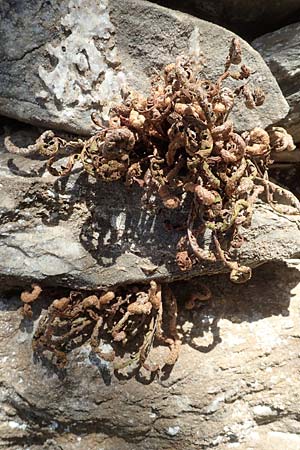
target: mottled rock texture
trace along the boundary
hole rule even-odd
[[[260,37],[252,42],[252,45],[258,50],[265,60],[279,84],[285,97],[289,103],[290,109],[288,116],[281,121],[281,125],[285,127],[293,136],[295,142],[300,142],[300,73],[299,68],[300,46],[300,22],[285,27],[273,32]]]
[[[21,286],[34,280],[48,284],[88,289],[134,282],[145,282],[150,279],[165,280],[226,271],[222,263],[203,263],[196,265],[193,271],[181,272],[175,262],[177,244],[184,231],[170,230],[166,223],[176,226],[185,224],[187,212],[183,209],[178,211],[162,209],[153,215],[141,208],[142,189],[136,188],[126,188],[122,182],[102,183],[87,175],[76,171],[69,177],[57,179],[45,170],[45,162],[5,153],[0,135],[0,184],[1,188],[0,203],[0,280],[7,285]],[[300,252],[299,217],[278,215],[268,205],[261,202],[257,204],[251,228],[242,230],[245,241],[241,248],[232,252],[232,257],[254,267],[266,261],[276,261],[297,256]],[[24,145],[34,142],[34,134],[38,132],[31,127],[15,128],[8,120],[12,143]],[[210,245],[211,237],[206,234],[206,245]]]
[[[226,275],[207,277],[188,283],[178,283],[173,287],[179,301],[183,301],[189,291],[197,289],[197,283],[208,282],[214,297],[198,310],[180,312],[178,329],[184,342],[179,360],[169,376],[162,375],[149,384],[142,384],[143,379],[117,380],[105,365],[94,365],[88,345],[72,352],[65,372],[55,372],[33,360],[31,346],[32,327],[30,323],[23,321],[18,310],[20,303],[16,297],[2,296],[0,306],[0,448],[7,450],[95,450],[202,450],[210,448],[221,450],[236,448],[244,450],[298,450],[300,445],[300,424],[299,337],[300,273],[296,266],[271,263],[256,269],[252,280],[244,286],[231,285]],[[34,308],[34,318],[47,305],[36,302]],[[157,362],[163,349],[156,348]]]
[[[177,0],[153,0],[157,3],[166,7],[179,10],[209,21],[219,24],[239,34],[245,38],[253,38],[265,33],[276,29],[300,19],[300,5],[298,0],[266,0],[262,2],[259,0],[224,0],[220,1],[214,0],[187,0],[183,1]]]
[[[99,110],[102,118],[107,119],[109,109],[113,102],[119,101],[126,84],[131,88],[149,92],[151,75],[182,53],[195,55],[204,60],[203,73],[214,81],[223,71],[224,63],[233,34],[211,23],[140,0],[63,0],[39,1],[22,0],[18,1],[2,0],[0,8],[0,36],[2,44],[0,51],[0,113],[26,122],[82,133],[89,133],[93,130],[90,118],[91,111]],[[288,107],[275,80],[260,55],[243,41],[244,63],[254,71],[252,81],[262,87],[267,94],[267,100],[263,106],[254,111],[241,109],[238,102],[233,115],[238,131],[259,126],[264,127],[281,119],[288,113]]]

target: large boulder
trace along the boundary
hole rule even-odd
[[[215,80],[224,71],[224,62],[234,33],[211,23],[140,0],[51,0],[51,8],[47,2],[24,0],[16,2],[3,0],[0,9],[0,38],[2,43],[0,51],[0,114],[30,123],[87,134],[93,130],[90,118],[91,112],[99,109],[102,118],[106,120],[112,102],[120,101],[126,83],[132,88],[145,92],[149,91],[151,75],[180,54],[189,54],[204,59],[203,71],[207,77]],[[232,115],[239,131],[259,126],[265,127],[283,118],[288,113],[288,107],[275,80],[260,55],[246,42],[242,42],[244,61],[254,72],[252,80],[268,93],[266,103],[255,111],[241,111],[238,102]]]
[[[135,282],[146,282],[150,279],[167,280],[220,272],[228,269],[221,263],[211,263],[205,262],[197,264],[192,271],[182,272],[175,263],[177,244],[184,231],[187,213],[184,209],[174,210],[163,209],[155,214],[141,208],[142,188],[126,188],[122,182],[102,183],[75,170],[70,177],[58,179],[46,172],[43,161],[5,153],[0,140],[0,183],[1,187],[0,204],[0,281],[6,285],[21,286],[33,280],[47,284],[69,286],[73,288],[91,289]],[[253,267],[265,262],[290,258],[299,254],[300,244],[299,216],[285,216],[274,212],[267,204],[260,202],[256,205],[251,229],[243,229],[244,243],[240,249],[232,250],[232,258]],[[32,130],[18,128],[16,132],[11,132],[12,142],[24,144],[34,140]],[[211,238],[209,234],[205,236],[205,245],[209,247]]]
[[[252,44],[260,53],[263,57],[277,80],[289,104],[290,108],[289,114],[280,122],[293,136],[295,142],[300,142],[300,73],[299,69],[300,47],[300,22],[299,22],[280,29],[274,32],[266,34],[253,41]]]
[[[294,267],[289,268],[282,264],[270,264],[257,269],[249,283],[242,286],[232,285],[226,276],[209,277],[200,281],[209,283],[213,296],[212,302],[206,302],[199,310],[180,312],[178,330],[184,342],[179,359],[169,377],[163,373],[152,382],[141,378],[120,381],[113,375],[108,364],[91,358],[89,344],[74,350],[69,356],[69,362],[65,370],[56,371],[33,360],[31,346],[32,328],[23,321],[19,311],[20,301],[16,298],[1,297],[0,306],[0,447],[6,450],[171,450],[196,450],[212,448],[219,450],[237,449],[246,450],[298,450],[300,446],[300,414],[299,343],[300,331],[299,312],[300,290],[300,272]],[[197,281],[193,284],[177,284],[173,289],[180,300],[189,289],[197,289]],[[33,306],[39,310],[47,305],[37,303]],[[165,349],[156,347],[156,358]]]

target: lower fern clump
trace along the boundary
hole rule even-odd
[[[154,344],[161,344],[169,348],[169,352],[163,362],[164,366],[173,366],[178,358],[181,341],[176,329],[177,321],[177,300],[171,288],[167,285],[160,286],[156,281],[151,281],[149,287],[135,285],[124,288],[118,288],[105,292],[92,293],[88,295],[77,291],[71,291],[68,296],[57,298],[52,302],[48,309],[41,317],[33,338],[33,346],[34,354],[42,360],[49,360],[58,368],[64,368],[67,362],[67,354],[73,349],[89,342],[92,354],[111,363],[115,372],[129,374],[142,368],[154,373],[161,368],[160,364],[149,363],[150,354]],[[31,305],[35,300],[49,299],[51,293],[35,284],[31,292],[24,291],[21,295],[21,299],[24,303],[23,314],[28,317],[32,316]],[[209,300],[211,296],[210,290],[203,285],[202,292],[193,292],[186,302],[185,308],[190,310],[196,307],[199,302]],[[109,351],[106,350],[109,343]]]

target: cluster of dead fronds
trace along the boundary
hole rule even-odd
[[[25,154],[37,152],[47,157],[47,169],[55,176],[69,175],[75,165],[81,164],[84,171],[96,178],[109,182],[122,179],[128,187],[136,183],[143,191],[142,204],[155,213],[157,206],[172,209],[189,208],[185,223],[186,233],[178,242],[176,260],[180,269],[185,272],[201,261],[222,261],[230,270],[230,279],[235,282],[245,282],[251,277],[251,269],[230,258],[229,249],[241,246],[240,226],[250,226],[254,203],[265,189],[269,203],[276,207],[273,194],[277,187],[267,179],[267,169],[270,162],[270,151],[292,150],[294,146],[289,135],[282,129],[277,127],[267,131],[258,127],[239,135],[235,130],[232,121],[228,118],[237,97],[243,98],[246,107],[252,109],[264,104],[265,95],[259,87],[250,87],[251,70],[241,63],[241,50],[239,40],[233,39],[223,72],[215,82],[205,79],[195,72],[193,64],[189,59],[182,57],[165,67],[163,73],[155,78],[148,98],[134,91],[128,94],[123,103],[113,108],[108,126],[104,126],[94,113],[91,117],[99,129],[91,138],[67,141],[49,131],[44,132],[33,146],[18,152]],[[100,351],[99,342],[109,337],[113,347],[125,350],[130,343],[134,343],[129,362],[152,369],[145,363],[155,338],[171,347],[166,364],[173,364],[176,360],[180,341],[176,332],[177,301],[166,286],[164,303],[161,299],[161,288],[154,281],[149,288],[134,288],[88,296],[75,292],[52,303],[45,317],[40,322],[34,338],[34,351],[41,354],[48,350],[54,355],[59,366],[64,366],[67,354],[74,342],[89,339],[95,352],[105,359],[113,359],[116,369],[128,364],[117,360],[114,348],[108,355]],[[170,325],[166,335],[162,330],[163,311]],[[29,315],[32,298],[29,293],[24,310]],[[207,249],[202,242],[205,234],[210,236],[211,244]],[[299,204],[290,194],[289,203],[299,210]],[[235,89],[226,85],[228,79],[236,83]],[[7,145],[12,152],[17,152],[7,140]],[[280,195],[289,195],[281,188]],[[64,167],[60,160],[67,157]],[[239,66],[232,71],[232,65]]]
[[[130,373],[136,369],[143,368],[151,372],[157,372],[163,365],[170,366],[174,365],[178,357],[181,342],[176,330],[177,320],[177,301],[169,285],[162,286],[151,280],[149,287],[137,285],[99,293],[86,294],[76,291],[71,291],[68,296],[55,299],[40,319],[33,338],[33,348],[35,355],[43,359],[48,359],[59,368],[65,367],[67,360],[67,354],[73,349],[80,346],[86,342],[90,344],[92,352],[103,360],[109,361],[116,372]],[[20,295],[24,305],[23,314],[28,317],[32,316],[31,304],[44,295],[41,286],[34,284],[31,291],[25,291]],[[169,352],[162,364],[149,362],[149,356],[155,342],[169,347]],[[198,306],[199,302],[209,300],[211,296],[210,291],[204,287],[202,292],[193,293],[185,304],[185,308],[189,310]],[[164,306],[162,300],[162,292],[164,297]],[[48,296],[46,292],[44,298]]]

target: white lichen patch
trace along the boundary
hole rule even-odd
[[[23,423],[21,423],[21,424],[15,421],[12,420],[8,422],[8,426],[12,429],[26,430],[25,429],[27,428],[27,424]]]
[[[270,417],[276,415],[278,413],[269,406],[265,405],[257,405],[252,408],[252,411],[255,417]]]
[[[180,427],[178,426],[169,426],[166,430],[166,432],[169,436],[174,437],[180,432]]]
[[[39,75],[48,90],[48,95],[45,95],[45,90],[36,95],[45,101],[45,105],[52,109],[55,102],[60,116],[66,121],[77,115],[80,111],[89,109],[98,104],[102,119],[107,120],[111,102],[119,102],[121,98],[121,91],[125,84],[125,75],[120,70],[114,40],[114,27],[110,20],[108,6],[108,0],[70,0],[68,7],[69,11],[67,15],[61,19],[61,25],[66,33],[66,38],[61,41],[59,45],[48,44],[46,49],[55,61],[53,70],[49,71],[43,67],[39,66]]]

